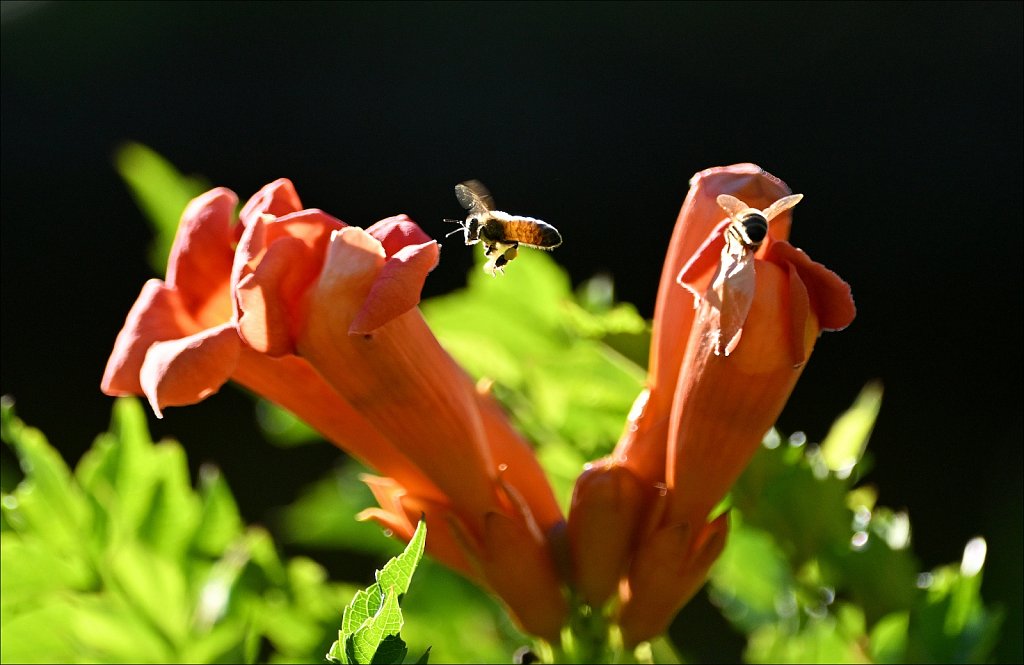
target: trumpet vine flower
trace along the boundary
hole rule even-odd
[[[766,236],[751,248],[729,246],[728,235],[738,222],[727,215],[718,197],[735,197],[758,212],[791,194],[786,184],[750,163],[710,169],[695,175],[677,222],[664,265],[655,313],[647,387],[635,404],[615,453],[587,469],[576,484],[568,527],[573,546],[575,582],[586,601],[599,606],[618,592],[620,626],[625,643],[634,644],[664,632],[675,613],[702,586],[708,570],[724,546],[728,527],[726,513],[709,520],[712,512],[745,467],[784,406],[821,331],[845,328],[856,314],[847,283],[787,242],[792,211],[770,212]],[[621,538],[613,541],[604,534],[617,530]],[[740,261],[730,254],[743,251]]]
[[[563,521],[554,496],[530,448],[435,339],[416,308],[427,273],[438,263],[438,245],[405,215],[388,218],[364,229],[350,226],[320,210],[303,208],[291,183],[283,179],[268,185],[248,201],[234,221],[235,195],[223,187],[194,199],[185,211],[171,252],[166,280],[149,280],[130,312],[110,357],[101,385],[105,394],[145,394],[158,416],[165,407],[198,403],[231,379],[295,413],[337,445],[383,475],[366,479],[381,505],[363,513],[407,538],[423,513],[432,526],[429,551],[454,568],[497,591],[526,630],[551,640],[557,636],[567,611],[547,538]]]
[[[848,285],[787,242],[794,198],[770,208],[790,193],[785,184],[750,163],[706,170],[694,176],[669,245],[656,304],[647,386],[635,404],[613,455],[589,464],[577,480],[567,524],[535,455],[485,388],[480,388],[438,343],[417,308],[424,280],[439,261],[439,246],[405,215],[387,218],[363,229],[302,205],[290,181],[282,179],[265,186],[235,214],[236,195],[220,187],[198,197],[185,209],[164,279],[146,282],[116,341],[100,387],[107,395],[144,394],[158,417],[166,407],[197,403],[231,380],[294,412],[332,442],[379,473],[364,478],[379,504],[360,513],[408,541],[423,514],[431,526],[427,547],[434,557],[496,592],[525,630],[553,642],[569,619],[569,597],[596,608],[613,599],[624,642],[630,647],[663,631],[679,608],[698,590],[725,544],[729,515],[713,513],[782,409],[821,331],[845,328],[855,315]],[[746,214],[761,215],[768,228],[742,227]]]

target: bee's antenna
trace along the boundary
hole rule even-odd
[[[442,220],[447,223],[455,223],[460,225],[460,228],[456,229],[445,236],[446,237],[456,234],[460,232],[464,231],[465,226],[465,222],[461,220],[446,219]]]

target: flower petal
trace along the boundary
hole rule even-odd
[[[856,311],[852,297],[850,286],[836,274],[821,264],[813,261],[807,254],[786,242],[772,242],[764,258],[776,262],[785,261],[791,263],[797,271],[807,290],[810,303],[818,319],[818,323],[822,330],[831,331],[841,330],[849,325],[855,317]]]
[[[743,330],[742,341],[728,357],[714,353],[720,333],[712,305],[706,301],[701,304],[701,323],[693,329],[673,402],[667,461],[667,484],[671,492],[667,523],[700,523],[727,492],[757,449],[763,436],[777,419],[804,366],[794,366],[791,336],[793,318],[802,318],[813,326],[813,319],[791,311],[791,284],[788,270],[771,262],[757,260],[756,290]],[[813,344],[816,332],[812,329],[802,338]]]
[[[376,238],[383,246],[387,257],[393,256],[401,249],[410,245],[421,245],[429,242],[433,239],[428,235],[414,222],[405,215],[398,215],[381,220],[366,229],[367,233]]]
[[[700,296],[712,278],[720,258],[720,250],[699,251],[704,243],[719,243],[720,234],[714,233],[717,227],[727,225],[727,216],[717,202],[717,195],[728,194],[738,197],[754,207],[765,208],[778,199],[791,193],[785,183],[752,164],[745,163],[702,170],[691,178],[690,187],[677,219],[666,256],[657,295],[652,333],[647,387],[651,393],[642,414],[631,422],[616,448],[615,456],[629,466],[638,477],[657,483],[665,478],[665,436],[675,388],[696,314],[692,294],[679,287],[679,283],[690,284]],[[788,238],[791,214],[787,209],[769,224],[769,236],[776,238]]]
[[[720,265],[722,257],[722,252],[726,244],[724,232],[732,222],[728,218],[717,225],[710,234],[684,265],[680,271],[676,281],[692,293],[696,302],[703,297]]]
[[[372,519],[385,528],[392,529],[398,537],[407,542],[411,539],[417,522],[422,516],[428,524],[427,551],[431,556],[470,579],[481,581],[466,555],[465,545],[466,529],[452,507],[443,501],[437,501],[413,495],[394,480],[362,473],[360,478],[372,491],[381,508],[363,510],[356,518],[361,520]]]
[[[162,417],[161,409],[166,406],[179,406],[197,403],[220,388],[230,377],[237,364],[241,345],[241,341],[233,324],[226,323],[186,337],[154,343],[147,352],[142,366],[140,382],[143,390],[157,416]]]
[[[524,508],[530,514],[522,516],[527,520],[535,522],[542,533],[547,534],[565,521],[551,487],[533,449],[511,425],[507,416],[494,398],[489,393],[481,393],[478,388],[480,414],[489,448],[500,475],[500,484],[506,489],[510,487],[522,500],[516,509]]]
[[[246,202],[240,213],[239,217],[243,225],[248,226],[263,214],[267,214],[279,217],[302,209],[302,205],[291,181],[285,178],[281,178],[265,186]]]
[[[679,523],[663,528],[649,536],[638,548],[630,569],[626,596],[619,617],[619,623],[625,644],[630,648],[665,631],[678,610],[703,586],[709,569],[724,547],[728,529],[728,514],[723,514],[710,524],[704,525],[695,539],[689,524]]]
[[[308,250],[303,242],[295,238],[287,238],[275,243],[266,253],[254,272],[240,279],[236,284],[235,293],[239,311],[238,327],[239,333],[248,345],[255,350],[273,356],[279,356],[292,352],[294,348],[293,332],[289,298],[282,296],[283,284],[294,283],[296,274],[303,272],[304,264],[302,260]]]
[[[552,642],[556,641],[568,612],[568,605],[561,591],[561,585],[546,547],[534,540],[523,525],[500,513],[488,513],[485,518],[479,565],[488,584],[508,606],[511,612],[526,631]]]
[[[125,323],[116,340],[101,382],[101,390],[108,395],[141,395],[143,392],[139,377],[147,351],[154,342],[182,337],[197,331],[199,327],[191,318],[181,301],[177,292],[169,288],[160,280],[152,279],[147,281],[127,317]]]
[[[385,262],[370,291],[349,328],[349,334],[358,335],[369,334],[386,323],[415,307],[420,302],[420,295],[428,273],[437,265],[439,257],[439,247],[435,240],[423,244],[406,246],[400,249]]]
[[[326,438],[364,464],[395,480],[410,493],[438,501],[444,500],[445,496],[408,458],[349,402],[339,395],[305,359],[291,355],[272,357],[243,346],[240,359],[232,379],[247,388],[297,415]]]
[[[615,592],[625,571],[632,549],[644,506],[641,484],[628,468],[618,465],[607,458],[588,465],[577,479],[572,498],[568,527],[573,566],[574,583],[584,601],[597,609]]]
[[[231,315],[231,303],[228,287],[233,259],[235,238],[231,225],[237,198],[233,192],[221,186],[192,200],[185,209],[169,256],[166,282],[168,287],[177,291],[184,306],[195,319],[207,326],[222,322]]]

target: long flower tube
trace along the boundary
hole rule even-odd
[[[364,513],[408,538],[406,526],[425,514],[434,527],[428,548],[439,559],[496,590],[526,631],[555,640],[567,610],[548,537],[563,520],[549,485],[528,447],[438,344],[416,309],[425,275],[437,264],[439,246],[406,217],[392,217],[364,229],[351,227],[319,210],[303,208],[290,182],[282,179],[265,187],[242,208],[238,223],[233,223],[234,195],[221,187],[199,197],[187,207],[170,258],[166,281],[148,281],[119,335],[101,384],[106,394],[145,394],[158,415],[164,407],[198,403],[231,379],[295,412],[330,440],[384,475],[367,480],[382,506]]]
[[[854,309],[848,285],[786,242],[791,222],[788,211],[772,218],[761,245],[737,262],[725,250],[731,221],[717,200],[725,193],[760,211],[790,193],[783,183],[750,163],[705,170],[693,177],[665,263],[656,311],[648,387],[638,400],[616,452],[586,473],[577,484],[570,513],[569,534],[587,547],[573,547],[575,583],[588,602],[602,604],[617,590],[620,605],[618,619],[625,643],[634,644],[663,632],[678,609],[701,587],[708,569],[725,545],[727,514],[707,522],[712,509],[724,497],[785,405],[821,330],[839,330],[853,321]],[[610,493],[589,477],[595,473],[613,481],[618,494],[626,487],[640,487],[628,495],[636,515],[598,510]],[[610,538],[616,527],[627,529]]]
[[[187,207],[170,258],[166,280],[147,281],[118,338],[101,383],[106,394],[145,394],[158,416],[165,407],[197,403],[232,380],[296,413],[330,440],[381,474],[363,477],[379,504],[360,513],[407,540],[421,515],[432,525],[428,549],[437,559],[497,592],[526,631],[555,642],[569,615],[563,584],[568,582],[582,602],[597,608],[615,596],[623,641],[630,646],[663,632],[676,612],[700,587],[726,542],[729,514],[711,515],[780,413],[822,330],[843,329],[855,314],[848,285],[787,242],[794,198],[785,184],[750,163],[706,170],[694,176],[672,236],[658,292],[648,379],[613,455],[589,464],[577,481],[567,525],[536,457],[486,390],[478,387],[439,345],[417,309],[424,280],[439,260],[439,246],[405,215],[387,218],[362,230],[318,210],[303,207],[289,180],[273,181],[250,199],[234,221],[235,195],[221,187],[199,197]],[[746,227],[742,216],[752,212],[764,217],[763,237]]]

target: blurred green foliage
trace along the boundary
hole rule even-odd
[[[1,500],[3,518],[0,617],[3,635],[0,658],[4,662],[243,662],[320,662],[337,624],[339,609],[355,589],[328,581],[321,566],[306,558],[281,560],[266,530],[244,526],[227,484],[215,468],[203,467],[197,490],[192,489],[184,451],[175,441],[151,442],[140,402],[127,398],[116,400],[110,432],[101,435],[72,472],[39,431],[27,426],[14,415],[12,403],[5,398],[2,408],[2,439],[14,449],[25,475],[21,483]]]
[[[821,446],[809,445],[800,433],[785,442],[773,431],[731,492],[732,514],[728,545],[712,570],[707,592],[735,628],[748,636],[746,662],[921,663],[984,662],[996,641],[1002,614],[985,607],[980,592],[985,543],[980,537],[967,544],[962,564],[923,573],[912,551],[909,515],[875,505],[875,492],[869,486],[856,487],[860,464],[881,400],[881,387],[868,385],[850,409],[837,419]]]
[[[117,150],[114,157],[115,167],[121,177],[126,183],[136,203],[145,214],[156,234],[149,253],[149,262],[158,274],[164,273],[173,241],[182,212],[190,200],[209,189],[205,179],[183,175],[167,160],[147,146],[137,143],[126,143]]]

